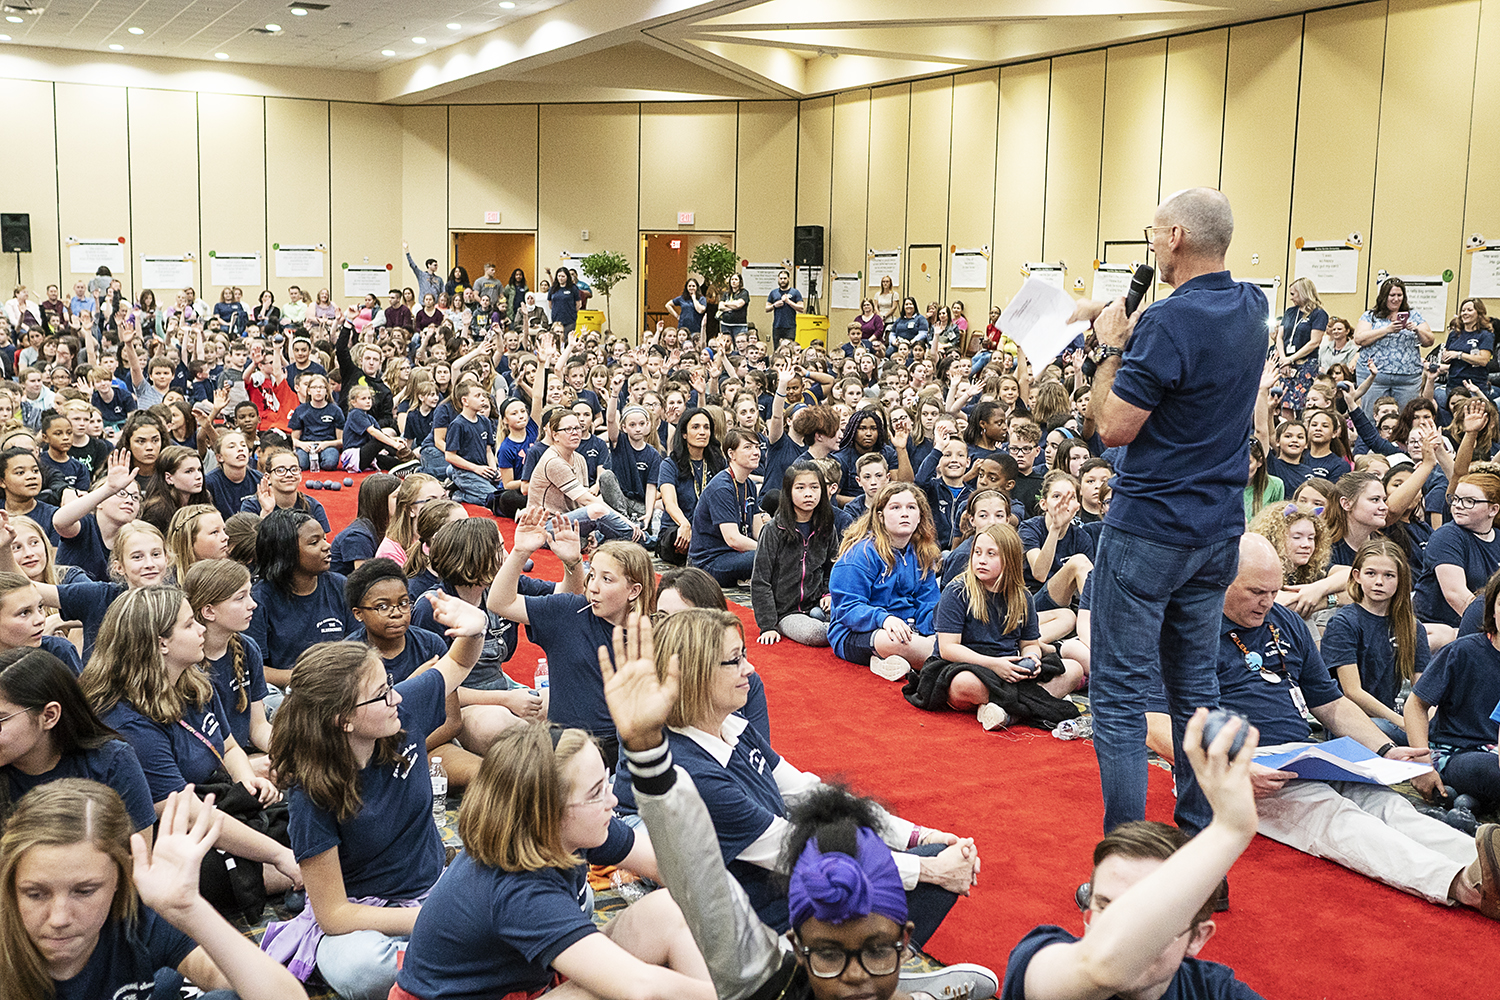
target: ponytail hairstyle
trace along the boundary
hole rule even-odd
[[[249,585],[251,578],[249,571],[243,565],[228,559],[200,560],[190,567],[183,580],[183,589],[197,620],[207,627],[210,623],[204,618],[203,609],[230,599],[240,590]],[[235,707],[236,712],[245,712],[249,706],[248,686],[244,666],[244,644],[239,634],[231,633],[228,638],[228,646],[233,655],[233,674],[238,697]]]
[[[342,822],[356,816],[362,807],[358,764],[344,726],[359,700],[361,682],[371,663],[379,664],[378,654],[363,643],[345,641],[317,643],[304,652],[293,667],[290,688],[277,712],[269,752],[272,773],[282,790],[300,785],[310,800]],[[377,740],[369,766],[393,765],[401,759],[400,750],[406,737],[405,730]]]
[[[167,550],[180,574],[201,560],[195,555],[195,548],[201,529],[202,520],[209,515],[222,517],[217,508],[211,504],[192,504],[179,508],[172,516],[167,535]]]
[[[225,521],[225,529],[229,542],[229,558],[245,566],[253,572],[257,565],[257,541],[260,519],[258,515],[250,512],[237,512]]]
[[[977,490],[971,494],[960,516],[960,535],[954,542],[954,548],[975,534],[974,520],[980,501],[998,500],[1003,504],[1006,523],[1010,521],[1011,499],[1005,491],[994,489]]]
[[[412,579],[429,570],[431,566],[430,547],[440,529],[452,521],[455,511],[463,511],[468,516],[462,505],[450,499],[437,499],[425,504],[415,520],[416,536],[414,543],[408,550],[408,557],[404,567],[406,578]]]
[[[117,791],[103,784],[79,778],[64,778],[36,787],[21,799],[0,837],[0,948],[7,958],[0,966],[0,994],[7,997],[52,998],[57,992],[47,964],[25,928],[19,909],[16,884],[19,865],[31,850],[41,847],[65,847],[85,842],[109,857],[116,867],[110,918],[133,926],[138,914],[139,900],[132,877],[133,865],[130,843],[134,825]]]
[[[1417,642],[1416,629],[1420,627],[1414,614],[1410,565],[1401,546],[1386,538],[1374,537],[1361,546],[1353,561],[1347,591],[1353,601],[1358,602],[1364,599],[1363,589],[1358,580],[1358,574],[1369,559],[1379,557],[1389,558],[1397,568],[1397,586],[1387,612],[1387,619],[1395,647],[1397,672],[1401,680],[1410,681],[1414,674]]]
[[[1024,575],[1024,558],[1023,545],[1016,530],[1008,524],[993,524],[974,535],[976,544],[980,536],[988,537],[997,545],[1003,565],[998,590],[994,592],[1006,606],[1006,616],[1003,625],[1004,632],[1012,632],[1024,625],[1028,612],[1028,596]],[[970,560],[962,575],[969,604],[969,615],[982,623],[989,623],[989,598],[991,593],[983,582],[979,580],[972,567],[973,555],[971,550]]]
[[[841,785],[824,783],[787,806],[790,829],[785,839],[773,878],[784,889],[789,883],[790,877],[809,842],[815,841],[822,853],[837,852],[857,859],[859,852],[859,830],[879,831],[884,829],[884,810],[871,799],[857,797]]]

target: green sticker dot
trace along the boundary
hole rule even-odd
[[[1450,269],[1443,271],[1442,277],[1445,282],[1452,282],[1455,273]]]
[[[347,262],[343,262],[341,266],[343,270],[344,269],[347,270],[349,266]]]
[[[216,257],[216,251],[211,250],[208,255],[211,257]]]

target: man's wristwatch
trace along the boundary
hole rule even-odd
[[[1099,363],[1111,357],[1118,357],[1123,358],[1124,350],[1123,348],[1110,345],[1106,345],[1101,348],[1098,359]]]

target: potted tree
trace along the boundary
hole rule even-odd
[[[739,257],[733,249],[721,242],[706,242],[695,246],[690,257],[689,270],[703,276],[703,293],[709,302],[709,309],[706,317],[712,325],[712,330],[705,326],[705,336],[717,334],[718,324],[716,307],[718,294],[727,289],[727,279],[739,269]]]
[[[588,255],[580,262],[580,270],[589,280],[592,286],[602,292],[606,305],[606,326],[612,329],[612,320],[610,314],[610,292],[613,286],[630,274],[632,269],[623,254],[615,251],[603,251]]]

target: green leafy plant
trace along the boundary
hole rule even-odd
[[[606,325],[611,327],[610,312],[610,292],[613,286],[633,272],[624,254],[614,251],[603,251],[588,255],[581,261],[579,270],[589,279],[591,285],[604,295],[606,307]]]
[[[705,295],[709,290],[718,291],[727,288],[728,278],[739,269],[739,258],[735,251],[725,244],[717,242],[708,242],[697,245],[693,250],[690,258],[689,271],[699,273],[703,277]]]

